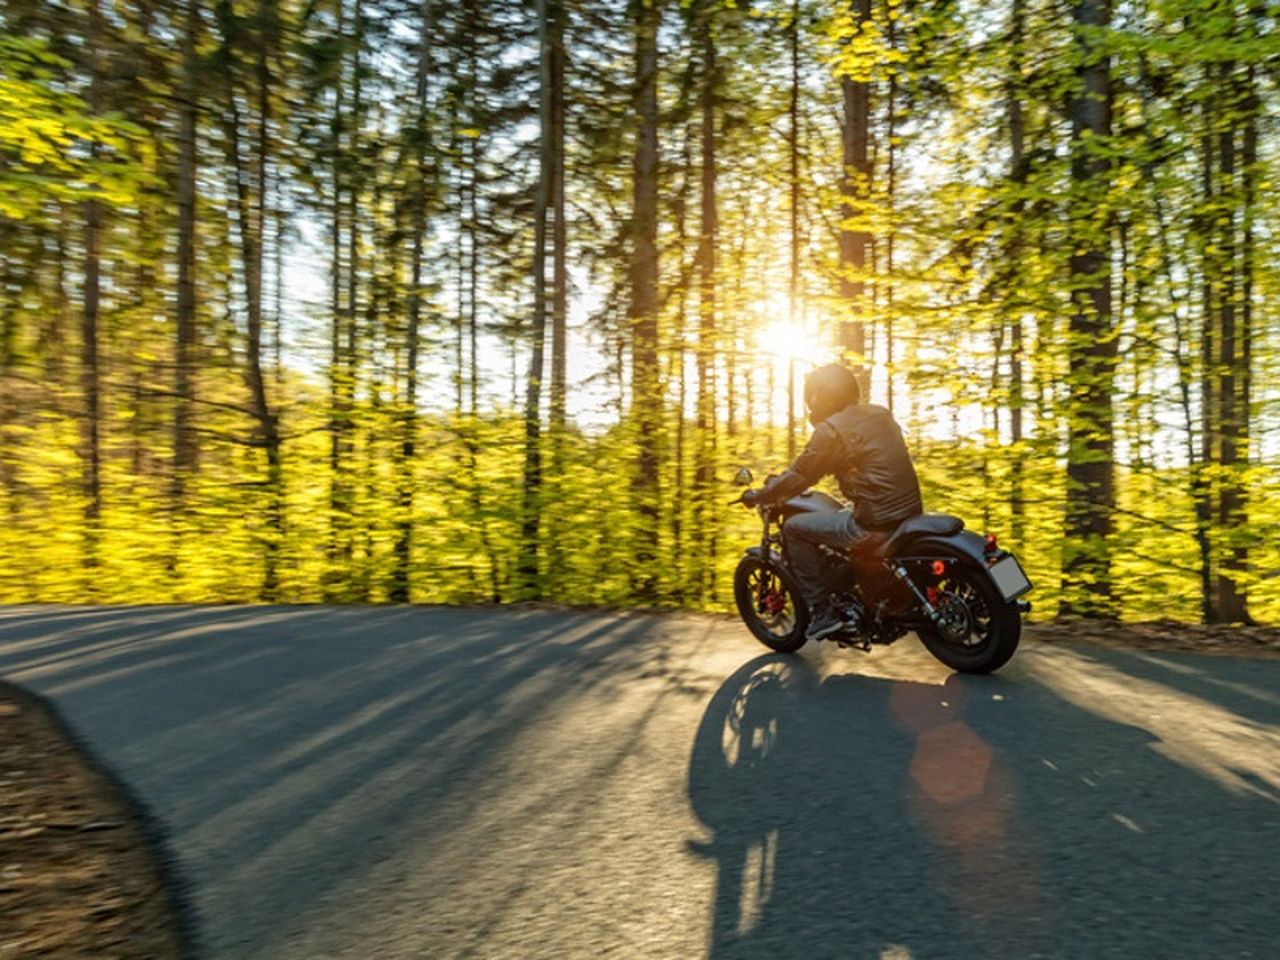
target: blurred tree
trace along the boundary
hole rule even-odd
[[[996,10],[965,0],[499,2],[416,0],[0,0],[0,597],[48,599],[558,601],[720,606],[736,543],[755,536],[751,515],[724,509],[731,465],[777,471],[805,437],[798,383],[808,367],[842,353],[861,364],[871,400],[892,405],[918,458],[929,506],[1008,533],[1038,585],[1038,607],[1095,616],[1163,614],[1233,621],[1280,618],[1280,547],[1262,534],[1279,520],[1276,237],[1275,16],[1255,0],[1150,0],[1124,5],[1013,0]]]

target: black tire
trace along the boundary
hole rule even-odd
[[[1003,600],[989,576],[970,559],[965,558],[953,565],[952,570],[938,585],[940,600],[936,606],[944,615],[951,614],[946,625],[928,624],[917,629],[918,635],[930,653],[947,666],[963,673],[986,674],[999,669],[1012,657],[1019,643],[1022,618],[1016,606]]]
[[[796,581],[785,568],[777,564],[766,564],[758,556],[748,555],[742,558],[734,573],[734,595],[740,616],[754,636],[769,648],[782,653],[794,652],[804,645],[809,619],[809,612]]]

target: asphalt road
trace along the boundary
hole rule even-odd
[[[822,648],[791,657],[766,656],[740,625],[722,619],[532,610],[282,607],[18,608],[0,608],[0,674],[51,698],[105,764],[127,782],[160,823],[195,917],[201,953],[212,958],[703,958],[1090,958],[1277,958],[1280,945],[1280,663],[1028,645],[993,679],[952,676],[911,639],[869,655]]]

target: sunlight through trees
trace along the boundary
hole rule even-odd
[[[458,0],[0,0],[0,600],[550,601],[724,607],[737,547],[754,534],[753,517],[727,508],[736,466],[779,471],[808,436],[800,389],[810,368],[841,355],[906,428],[930,509],[956,513],[1018,553],[1037,585],[1037,613],[1243,621],[1280,619],[1280,322],[1277,318],[1277,14],[1265,4],[1232,0],[1084,0],[1070,9],[1041,1],[828,0]]]

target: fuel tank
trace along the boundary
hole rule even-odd
[[[781,512],[783,516],[787,517],[803,513],[826,512],[834,512],[844,509],[845,505],[829,495],[820,491],[809,489],[783,502]]]

